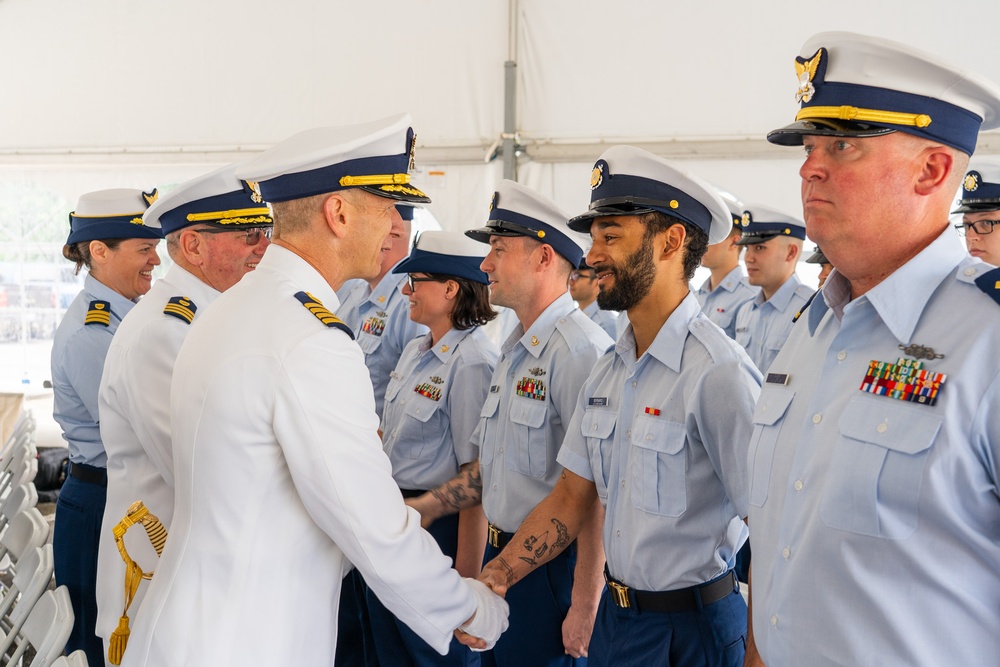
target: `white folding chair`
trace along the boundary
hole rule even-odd
[[[51,667],[88,667],[89,665],[84,650],[78,650],[67,656],[60,656],[53,662]]]
[[[38,499],[37,491],[33,482],[27,482],[26,484],[15,487],[0,503],[0,531],[2,531],[13,517],[30,507],[36,507]]]
[[[47,539],[49,530],[47,522],[36,507],[30,507],[12,518],[6,529],[0,537],[0,560],[8,556],[12,567],[16,568],[19,561],[29,550],[44,545]]]
[[[38,469],[38,462],[37,451],[32,443],[31,448],[23,448],[15,452],[12,458],[10,467],[0,473],[0,498],[5,498],[13,487],[34,480]]]
[[[11,645],[34,605],[48,587],[53,576],[53,556],[51,543],[25,554],[15,575],[11,586],[0,600],[0,656],[4,655]]]
[[[65,586],[60,586],[52,591],[45,591],[36,603],[18,633],[14,645],[14,649],[6,665],[18,664],[28,647],[32,647],[36,653],[34,657],[25,667],[50,667],[55,660],[63,651],[72,629],[74,619],[68,591]]]

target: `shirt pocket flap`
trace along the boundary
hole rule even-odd
[[[488,418],[495,415],[500,401],[500,391],[495,392],[491,391],[487,396],[480,415],[483,418]]]
[[[439,402],[426,397],[415,392],[406,403],[405,414],[421,422],[427,422],[429,419],[439,407]]]
[[[686,434],[684,424],[654,417],[640,416],[636,420],[632,428],[632,440],[637,446],[661,453],[672,455],[676,454],[683,449]]]
[[[762,390],[755,408],[752,420],[754,424],[759,424],[765,426],[772,426],[783,417],[796,392],[783,387],[766,387]]]
[[[943,421],[940,416],[924,412],[927,408],[907,405],[895,399],[855,396],[846,407],[838,423],[841,433],[846,437],[880,446],[884,448],[910,455],[916,454],[929,448],[935,439]]]
[[[607,439],[613,431],[617,420],[617,413],[609,410],[586,410],[581,421],[581,432],[584,437],[588,437],[602,439]]]
[[[526,426],[530,428],[539,428],[545,421],[547,410],[547,402],[530,399],[515,398],[510,410],[510,419],[515,423]]]

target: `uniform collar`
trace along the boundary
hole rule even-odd
[[[176,296],[184,296],[193,300],[196,305],[206,305],[219,296],[220,292],[197,277],[179,265],[175,263],[167,272],[163,280],[177,290]]]
[[[801,281],[794,272],[771,297],[765,301],[764,297],[763,290],[759,291],[754,300],[755,305],[760,306],[767,302],[779,312],[784,312],[788,306],[798,287],[802,285]]]
[[[136,305],[137,301],[129,300],[88,273],[84,282],[84,290],[95,299],[91,300],[102,300],[110,303],[111,310],[120,320]]]
[[[442,363],[446,363],[450,357],[454,354],[460,342],[476,328],[474,327],[464,330],[450,329],[433,348],[429,347],[430,333],[426,334],[425,341],[420,344],[421,353],[432,349],[434,354]]]
[[[721,288],[729,292],[734,292],[739,286],[744,276],[741,267],[738,265],[728,273],[716,288],[717,289]],[[715,290],[709,289],[711,278],[707,278],[700,289],[701,293],[710,293]]]
[[[927,303],[940,284],[966,258],[966,253],[954,239],[950,230],[946,229],[938,238],[905,264],[855,301],[867,300],[900,343],[909,344],[914,331]],[[835,311],[839,308],[845,311],[854,307],[854,303],[847,303],[849,296],[849,285],[842,276],[831,274],[827,282],[835,281],[831,287],[829,304]],[[827,291],[824,287],[824,297]]]
[[[696,297],[690,291],[664,323],[646,352],[674,372],[680,372],[684,345],[683,341],[687,338],[692,321],[697,318],[701,310]],[[629,369],[633,368],[636,362],[635,353],[636,344],[631,324],[616,344],[615,351]]]
[[[384,308],[392,298],[394,293],[400,289],[402,283],[406,277],[405,273],[393,274],[392,269],[404,260],[400,260],[397,264],[393,266],[379,282],[369,295],[367,301],[380,308]]]
[[[600,308],[596,300],[582,310],[583,313],[592,319],[596,315]]]
[[[546,308],[526,332],[523,330],[523,326],[519,323],[505,342],[503,350],[508,351],[518,342],[536,359],[540,356],[555,329],[557,322],[577,308],[568,291],[561,295]]]
[[[308,292],[326,308],[332,312],[336,311],[340,304],[335,291],[321,274],[304,259],[292,251],[279,245],[271,243],[266,250],[255,271],[275,272],[280,274],[286,278],[298,288]],[[288,294],[291,299],[293,294]]]

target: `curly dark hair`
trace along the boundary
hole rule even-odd
[[[708,234],[700,228],[690,223],[658,211],[653,211],[642,215],[640,219],[645,226],[644,240],[648,239],[676,224],[682,225],[686,231],[685,252],[683,265],[685,281],[689,282],[694,278],[695,270],[699,267],[708,245]]]

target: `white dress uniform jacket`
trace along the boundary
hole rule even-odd
[[[761,388],[748,455],[750,478],[750,526],[753,542],[753,629],[757,645],[767,665],[996,665],[1000,651],[997,617],[1000,609],[1000,418],[1000,356],[997,352],[1000,307],[973,284],[979,279],[995,292],[1000,271],[968,256],[949,231],[866,294],[849,301],[849,284],[835,271],[797,323]],[[872,360],[910,373],[909,380],[942,381],[931,405],[932,386],[913,392],[871,374]]]
[[[369,377],[360,348],[343,331],[325,325],[295,297],[301,290],[334,310],[338,304],[333,288],[306,261],[281,246],[270,245],[256,270],[220,297],[192,328],[176,362],[171,399],[176,503],[171,530],[159,567],[137,617],[123,666],[198,665],[332,665],[335,652],[341,580],[353,563],[386,606],[440,653],[447,651],[453,630],[476,612],[474,596],[429,535],[420,528],[419,514],[404,505],[377,434],[378,423]]]
[[[163,311],[171,299],[182,296],[193,303],[193,317],[198,318],[220,293],[178,265],[173,265],[163,279],[157,281],[119,327],[108,352],[98,399],[101,418],[100,427],[108,459],[107,503],[102,527],[97,579],[98,615],[97,634],[107,642],[116,627],[123,608],[125,565],[117,548],[112,531],[134,501],[141,500],[169,532],[174,506],[174,486],[169,403],[174,363],[181,346],[191,327],[190,322]],[[143,529],[138,527],[129,531],[124,539],[130,556],[147,572],[156,568],[158,557]],[[134,616],[149,585],[141,584],[130,609],[130,616]]]

